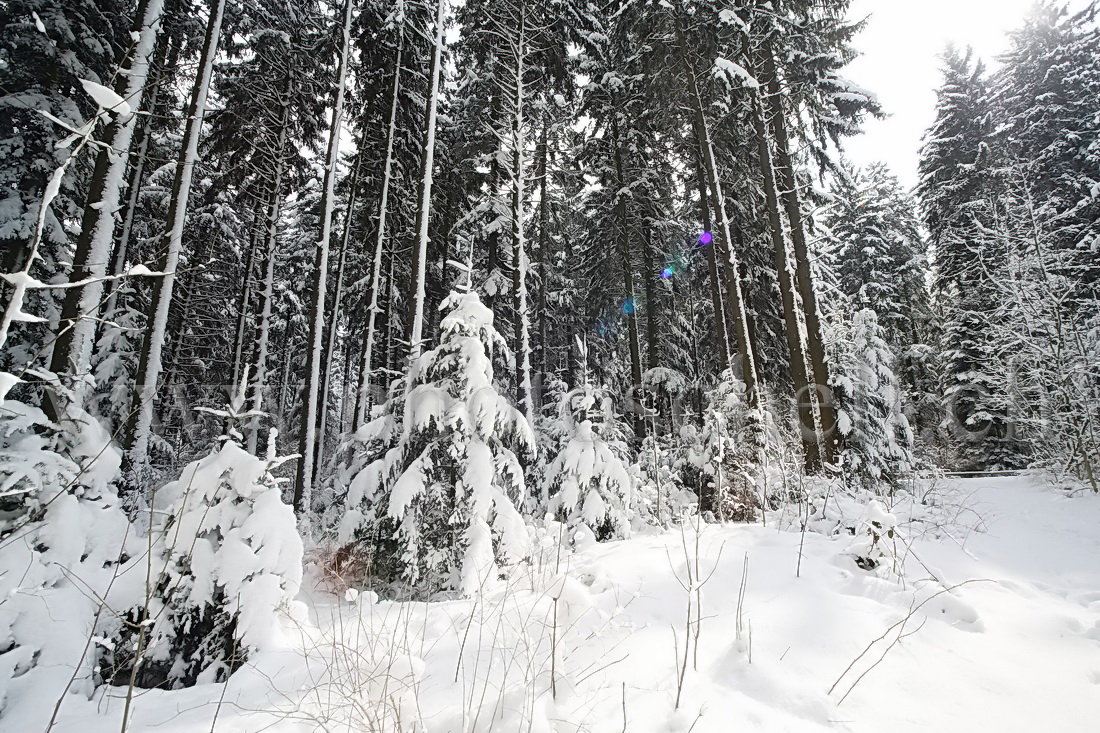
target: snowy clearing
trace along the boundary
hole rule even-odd
[[[846,551],[854,538],[806,533],[800,577],[796,577],[801,533],[776,530],[779,515],[769,516],[770,525],[705,525],[699,538],[697,560],[692,530],[589,546],[560,561],[569,571],[555,575],[556,543],[547,537],[542,563],[473,599],[426,604],[378,602],[372,592],[334,594],[315,587],[286,621],[286,650],[258,655],[224,685],[207,684],[175,692],[138,691],[128,731],[211,731],[223,732],[332,730],[515,731],[964,731],[1094,731],[1100,707],[1100,499],[1084,492],[1072,496],[1028,478],[960,479],[938,487],[936,508],[897,506],[899,551],[906,571],[900,579],[885,560],[875,571],[860,570]],[[67,695],[55,730],[91,733],[120,730],[123,690],[100,689],[91,702]],[[689,566],[703,578],[698,657],[690,647],[679,710],[674,709],[685,640],[686,582]],[[44,696],[10,711],[7,730],[44,730],[55,699]],[[738,601],[746,555],[748,562],[738,641]],[[923,602],[907,623],[895,626]]]

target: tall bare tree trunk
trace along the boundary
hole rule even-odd
[[[122,275],[127,258],[146,168],[148,164],[151,135],[151,117],[143,120],[135,134],[140,133],[140,141],[137,146],[127,185],[127,200],[121,228],[111,261],[111,275]],[[159,43],[151,71],[151,77],[148,83],[150,91],[145,103],[146,108],[152,115],[156,112],[162,88],[168,76],[167,69],[176,68],[182,42],[174,37],[167,43]],[[117,281],[109,280],[106,284],[107,301],[103,312],[110,314],[115,313],[119,285]],[[166,55],[164,48],[170,48]]]
[[[539,204],[539,284],[537,309],[539,321],[539,374],[544,376],[549,372],[548,355],[548,325],[547,308],[548,272],[549,222],[548,181],[548,135],[549,121],[544,118],[539,145],[537,174],[539,179],[540,198]]]
[[[211,6],[200,61],[192,91],[182,143],[170,197],[166,228],[159,244],[161,255],[156,268],[164,274],[152,280],[149,316],[135,380],[132,406],[123,433],[125,479],[129,490],[137,489],[135,483],[147,462],[153,417],[153,405],[162,371],[162,354],[173,293],[194,169],[198,159],[198,146],[202,122],[206,112],[211,78],[220,36],[226,0],[215,0]]]
[[[255,265],[261,237],[265,230],[263,213],[266,207],[264,199],[257,199],[254,206],[248,246],[243,271],[244,278],[238,303],[235,331],[233,360],[230,387],[230,399],[239,389],[245,354],[245,342],[247,338],[250,309],[253,297]]]
[[[770,237],[772,241],[775,264],[782,300],[786,339],[790,361],[791,375],[798,410],[806,467],[810,471],[816,471],[820,466],[820,440],[813,408],[814,397],[808,393],[807,367],[802,335],[801,323],[798,317],[788,253],[785,241],[768,138],[758,93],[754,92],[752,96],[754,126],[758,148],[758,164],[762,175]]]
[[[687,46],[681,17],[676,14],[676,32],[680,53],[688,76],[690,101],[694,112],[696,135],[700,143],[704,171],[715,217],[718,223],[722,240],[728,248],[726,260],[729,264],[727,288],[730,300],[733,319],[732,328],[736,336],[741,359],[742,377],[745,386],[748,405],[751,413],[756,414],[759,407],[759,399],[754,349],[749,329],[738,265],[733,247],[730,224],[725,207],[719,172],[714,155],[695,72],[687,53]],[[758,430],[761,426],[757,425],[753,428]]]
[[[318,433],[316,467],[323,465],[324,448],[328,425],[328,411],[331,382],[332,364],[341,313],[343,294],[343,285],[348,248],[352,232],[360,169],[361,159],[357,159],[350,184],[349,195],[340,247],[340,253],[337,268],[334,296],[325,336],[324,355],[322,370],[322,383],[320,405],[320,413],[318,417]]]
[[[625,168],[622,153],[622,143],[617,115],[612,120],[612,130],[617,184],[616,208],[619,225],[619,235],[618,239],[624,280],[624,285],[628,300],[623,310],[627,318],[631,369],[632,394],[631,409],[635,435],[638,440],[645,438],[645,421],[640,407],[642,392],[642,372],[636,297],[633,268],[629,248],[630,222],[626,196],[623,192],[626,188]]]
[[[705,245],[709,278],[711,304],[716,338],[718,343],[719,362],[722,372],[729,368],[732,357],[729,341],[729,331],[723,297],[721,280],[718,268],[717,248],[713,242],[713,225],[707,188],[707,179],[702,158],[701,143],[696,124],[696,149],[698,169],[697,176],[701,214],[704,232],[710,235],[712,239],[710,244]]]
[[[275,152],[275,169],[271,187],[271,195],[265,217],[264,276],[264,285],[261,291],[259,308],[260,316],[258,333],[254,351],[250,409],[258,413],[263,407],[263,400],[267,382],[268,358],[277,253],[277,241],[278,225],[283,197],[283,181],[286,164],[286,149],[289,127],[290,92],[292,87],[292,78],[288,76],[287,87],[282,98],[282,107],[279,130]],[[259,449],[261,424],[261,417],[257,414],[251,418],[247,441],[248,451],[255,455]]]
[[[426,105],[425,142],[422,154],[415,229],[417,234],[415,253],[410,274],[409,301],[409,312],[406,330],[410,358],[415,359],[421,352],[423,336],[424,310],[426,298],[427,254],[433,181],[434,158],[442,66],[442,55],[445,43],[445,27],[447,0],[436,0],[435,38],[429,73],[429,95]]]
[[[525,213],[525,157],[524,118],[525,90],[524,79],[527,48],[526,8],[524,0],[518,0],[519,24],[515,53],[515,94],[512,124],[512,190],[511,223],[513,258],[513,300],[515,340],[514,353],[519,409],[526,416],[531,417],[535,411],[532,391],[527,281],[527,260],[524,223]]]
[[[783,104],[783,97],[770,39],[764,44],[763,57],[772,127],[775,136],[777,165],[776,172],[790,227],[796,267],[795,272],[797,289],[801,298],[805,315],[807,344],[812,372],[807,374],[809,387],[817,401],[820,414],[824,460],[829,463],[835,462],[839,447],[839,437],[836,420],[836,410],[830,388],[830,376],[812,275],[803,219],[798,195]]]
[[[116,111],[104,134],[105,145],[99,148],[88,193],[70,276],[70,283],[87,282],[81,287],[70,287],[65,292],[49,371],[74,377],[72,386],[78,401],[83,401],[90,381],[82,378],[90,372],[92,342],[96,329],[95,315],[100,311],[108,262],[122,190],[125,182],[129,154],[155,47],[164,7],[164,0],[139,0],[132,32],[137,37],[129,57],[128,68],[117,75],[116,92],[130,107],[130,111]]]
[[[402,20],[395,61],[385,159],[380,197],[377,227],[371,274],[371,299],[369,307],[368,322],[363,341],[363,348],[360,360],[360,382],[357,394],[355,415],[353,421],[353,431],[366,422],[373,404],[372,384],[374,351],[379,311],[379,295],[382,285],[382,261],[387,227],[389,204],[389,194],[392,178],[394,142],[397,128],[397,120],[405,38]]]
[[[311,534],[309,518],[312,508],[312,497],[315,469],[315,447],[320,383],[321,353],[327,289],[332,218],[332,213],[335,206],[335,184],[346,92],[347,72],[351,49],[351,29],[354,0],[345,0],[335,102],[332,110],[321,205],[321,225],[313,274],[313,303],[306,349],[305,381],[302,392],[302,418],[299,439],[299,454],[293,499],[303,533]]]

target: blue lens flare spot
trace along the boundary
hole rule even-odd
[[[622,312],[626,315],[631,315],[635,313],[636,306],[633,298],[628,298],[624,303],[622,307]]]
[[[699,244],[703,246],[709,245],[713,241],[713,236],[711,232],[703,232],[699,238]]]
[[[671,278],[674,274],[674,269],[671,267],[666,267],[661,273],[661,278],[667,280]]]

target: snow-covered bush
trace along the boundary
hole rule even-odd
[[[681,484],[681,475],[674,464],[679,453],[674,442],[669,438],[650,434],[642,441],[637,459],[630,467],[631,478],[635,486],[635,506],[636,524],[642,522],[656,526],[666,526],[682,517],[685,511],[694,511],[697,504],[696,496]]]
[[[395,396],[363,434],[381,436],[391,428],[397,436],[394,445],[365,465],[348,484],[347,511],[340,529],[340,541],[366,544],[375,560],[374,573],[385,581],[403,581],[419,591],[458,590],[468,594],[498,577],[500,562],[521,560],[528,552],[528,531],[516,507],[528,498],[520,456],[533,457],[536,443],[528,421],[494,388],[492,355],[507,349],[493,325],[493,314],[474,293],[452,293],[441,306],[447,313],[442,320],[439,346],[419,356],[412,364],[402,394]],[[393,422],[400,414],[400,428]],[[390,428],[378,422],[391,421]]]
[[[114,649],[101,660],[101,670],[106,680],[126,684],[136,663],[140,664],[135,684],[142,687],[164,686],[179,687],[216,679],[240,665],[251,653],[271,646],[278,637],[280,622],[276,611],[296,596],[301,581],[303,548],[292,509],[282,501],[280,486],[271,471],[284,460],[274,456],[274,430],[265,460],[250,454],[230,436],[211,454],[186,466],[179,479],[159,489],[154,495],[150,574],[146,578],[146,602],[130,609],[125,623],[109,623]]]
[[[85,652],[96,616],[104,611],[100,599],[112,585],[124,586],[117,576],[128,555],[137,554],[136,537],[112,487],[121,461],[104,427],[76,405],[71,395],[48,373],[33,374],[48,384],[57,419],[53,421],[40,409],[13,399],[0,401],[0,729],[5,711],[28,706],[41,706],[43,698],[58,699],[65,689],[89,695],[93,687],[92,664]]]
[[[859,567],[865,570],[872,570],[879,566],[884,559],[892,560],[895,555],[893,542],[897,523],[896,517],[890,513],[877,500],[870,500],[856,530],[856,537],[846,552],[852,556]]]
[[[873,309],[864,309],[855,313],[833,381],[833,389],[838,408],[838,428],[843,436],[842,471],[853,485],[879,493],[896,488],[903,477],[910,473],[914,464],[912,431],[902,409],[900,389],[893,368],[893,357]]]
[[[699,512],[711,512],[720,520],[753,521],[760,503],[756,483],[757,470],[756,459],[759,447],[754,444],[754,432],[750,427],[751,416],[745,395],[744,383],[727,370],[711,393],[710,401],[704,413],[702,430],[698,432],[696,445],[689,446],[689,460],[699,472]]]
[[[543,491],[548,512],[572,529],[583,523],[600,539],[626,538],[630,531],[630,522],[634,512],[632,483],[627,467],[613,448],[602,436],[602,430],[605,401],[601,392],[587,385],[563,395],[559,407],[561,423],[567,427],[568,438],[546,470]]]

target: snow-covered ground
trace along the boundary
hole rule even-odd
[[[315,587],[287,623],[287,649],[260,656],[224,684],[173,692],[139,692],[134,702],[130,731],[426,731],[433,733],[468,731],[892,731],[1100,731],[1100,498],[1082,491],[1073,496],[1025,478],[961,480],[934,488],[936,507],[896,505],[898,572],[888,557],[874,572],[859,569],[848,551],[855,538],[792,531],[792,516],[769,516],[769,526],[709,526],[603,545],[585,545],[574,555],[559,556],[553,537],[544,540],[545,556],[535,565],[475,599],[420,604],[376,603],[369,593],[335,596]],[[91,700],[66,695],[55,731],[119,731],[124,691],[112,688]],[[41,702],[11,711],[8,731],[43,730],[57,697],[44,694]],[[702,607],[692,606],[698,625],[687,629],[688,586],[700,590]],[[684,680],[677,710],[678,677]]]

